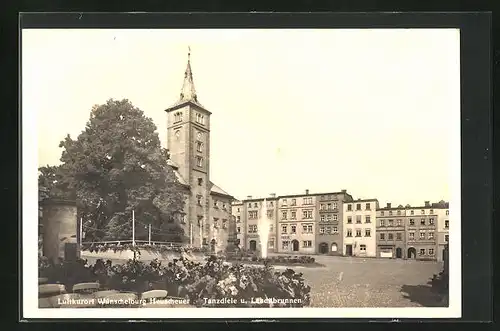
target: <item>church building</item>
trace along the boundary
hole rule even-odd
[[[184,80],[179,100],[173,105],[165,110],[167,114],[167,145],[170,155],[169,164],[173,169],[179,182],[185,189],[186,198],[185,213],[182,223],[185,233],[189,238],[189,243],[196,247],[209,247],[215,251],[223,250],[236,239],[236,231],[232,213],[231,204],[234,198],[210,180],[210,118],[211,112],[201,105],[197,96],[193,79],[189,51],[186,71],[184,76]]]

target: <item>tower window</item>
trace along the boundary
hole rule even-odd
[[[196,143],[197,147],[197,151],[200,152],[202,152],[203,144],[202,142],[198,141]]]
[[[203,179],[202,178],[198,178],[198,185],[201,186],[202,186],[203,182]]]
[[[202,157],[198,157],[196,158],[197,162],[197,166],[199,167],[202,167],[203,163],[203,159]]]
[[[204,124],[204,115],[202,115],[198,113],[196,115],[196,122],[200,124]]]
[[[182,121],[182,112],[176,112],[174,115],[174,122],[178,122]]]

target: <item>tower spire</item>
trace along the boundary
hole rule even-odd
[[[180,95],[180,102],[188,101],[192,101],[197,102],[197,96],[194,84],[193,78],[190,61],[191,54],[191,50],[189,46],[188,47],[188,55],[187,68],[186,68],[184,80],[182,88]]]

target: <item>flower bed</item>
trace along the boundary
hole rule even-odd
[[[166,289],[170,295],[185,298],[189,298],[190,304],[202,307],[302,307],[310,305],[310,287],[306,285],[301,273],[295,273],[291,268],[281,272],[275,271],[268,263],[264,263],[264,268],[254,268],[239,264],[231,265],[224,264],[222,259],[210,256],[205,264],[197,263],[181,258],[164,265],[156,259],[149,264],[136,260],[130,260],[122,265],[114,265],[109,261],[99,260],[92,266],[80,261],[73,263],[64,262],[54,265],[43,259],[39,264],[39,277],[46,277],[50,283],[62,283],[69,289],[76,283],[83,282],[98,281],[104,289],[111,289],[123,291],[142,292],[152,289]]]
[[[272,264],[292,265],[305,264],[303,265],[315,264],[316,262],[314,258],[309,256],[289,256],[285,255],[279,256],[271,256],[264,259],[255,254],[244,253],[246,254],[234,254],[227,257],[229,261],[248,262],[266,262]]]
[[[130,251],[140,255],[140,251],[144,250],[148,252],[152,252],[162,254],[173,252],[182,253],[200,252],[207,253],[209,250],[205,247],[201,248],[197,247],[181,246],[177,246],[161,244],[147,244],[133,245],[130,243],[118,244],[114,243],[108,244],[101,244],[88,244],[82,245],[82,250],[93,252],[102,252],[111,251],[115,252]]]

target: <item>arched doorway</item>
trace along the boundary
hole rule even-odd
[[[299,251],[299,244],[298,240],[293,240],[292,243],[292,250],[296,252],[297,251]]]
[[[416,249],[412,247],[411,246],[408,250],[408,258],[411,259],[415,259],[416,257]]]
[[[216,240],[214,239],[212,239],[210,243],[211,251],[211,252],[215,252],[216,244]]]
[[[322,254],[327,254],[328,252],[328,244],[323,242],[324,243],[320,243],[319,248],[319,253]]]
[[[336,252],[338,251],[338,247],[336,243],[332,243],[331,248],[331,252]]]
[[[402,249],[398,247],[397,249],[396,247],[396,258],[402,258]]]
[[[257,242],[254,240],[250,240],[249,245],[251,247],[249,247],[251,251],[256,251],[257,247]]]

